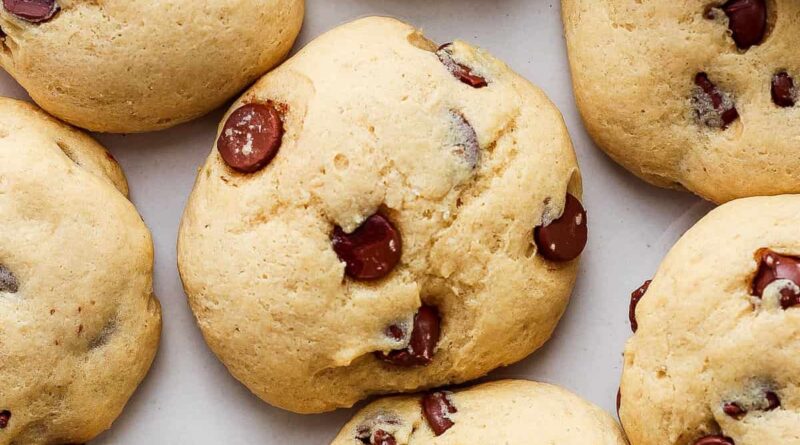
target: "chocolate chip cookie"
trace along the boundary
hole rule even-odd
[[[800,122],[797,82],[800,78],[800,4],[795,0],[563,0],[562,7],[575,93],[587,130],[602,149],[634,174],[658,186],[688,190],[717,203],[743,197],[800,192],[800,160],[797,156]]]
[[[167,128],[200,116],[218,107],[277,64],[290,49],[301,27],[305,0],[209,0],[157,0],[141,1],[119,0],[89,1],[65,0],[2,0],[0,7],[0,65],[14,77],[40,106],[61,119],[90,130],[106,132],[140,132]]]
[[[161,327],[160,307],[152,292],[153,251],[150,235],[133,205],[126,198],[128,189],[121,169],[103,147],[86,135],[50,118],[37,108],[15,100],[0,98],[0,445],[39,445],[84,443],[109,428],[147,372],[155,354]]]
[[[424,395],[388,398],[374,402],[359,412],[341,431],[331,445],[402,445],[487,444],[566,445],[628,445],[619,427],[607,413],[567,391],[551,385],[521,380],[508,380],[485,384],[454,392],[434,391]]]
[[[738,199],[714,210],[684,235],[669,253],[651,282],[647,282],[633,294],[630,313],[636,335],[627,343],[620,397],[620,416],[632,445],[751,445],[800,443],[800,254],[800,195]]]
[[[179,264],[185,290],[207,342],[236,378],[269,403],[298,412],[318,412],[348,406],[371,394],[409,391],[469,380],[523,358],[547,341],[565,308],[576,276],[577,260],[587,241],[587,214],[581,202],[581,180],[573,149],[560,114],[544,94],[492,56],[461,41],[437,46],[412,27],[393,19],[372,17],[356,21],[325,34],[259,82],[233,105],[220,127],[217,142],[199,176],[184,215],[179,240]]]

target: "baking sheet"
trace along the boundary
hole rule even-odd
[[[623,170],[596,149],[584,130],[572,95],[558,2],[538,0],[307,0],[307,17],[295,51],[316,36],[337,25],[366,15],[386,15],[400,18],[422,28],[430,38],[441,43],[460,38],[487,49],[544,90],[564,114],[584,173],[585,203],[589,213],[590,239],[573,299],[551,342],[521,363],[492,373],[488,378],[528,378],[560,384],[613,413],[621,366],[623,345],[631,333],[627,320],[629,293],[654,273],[661,259],[680,234],[713,207],[690,194],[657,189],[645,184]],[[302,416],[269,407],[234,379],[206,346],[185,299],[177,271],[175,245],[181,213],[198,169],[211,149],[222,109],[204,118],[167,131],[138,135],[98,135],[121,163],[131,184],[132,198],[152,232],[156,248],[155,290],[163,306],[164,327],[160,349],[152,370],[114,426],[91,445],[130,444],[264,445],[285,444],[328,444],[353,411],[344,409],[330,414]],[[0,94],[27,99],[23,90],[5,74],[0,72]]]

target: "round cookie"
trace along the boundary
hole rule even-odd
[[[198,117],[218,107],[282,60],[290,49],[301,27],[304,11],[304,0],[161,0],[141,1],[119,0],[90,1],[68,0],[3,0],[0,10],[0,65],[14,77],[40,106],[55,116],[80,127],[103,132],[141,132],[167,128]]]
[[[126,199],[127,187],[122,171],[107,151],[90,137],[55,120],[33,106],[7,98],[0,98],[0,383],[0,445],[38,445],[84,443],[109,428],[147,372],[158,346],[161,322],[159,305],[152,293],[153,250],[150,235],[133,205]]]
[[[797,228],[800,223],[800,195],[739,199],[716,209],[685,234],[669,253],[652,281],[634,293],[631,309],[636,334],[627,344],[621,390],[621,419],[632,445],[751,445],[800,443],[800,268],[800,238]]]
[[[627,445],[622,432],[616,422],[604,411],[568,391],[551,385],[521,380],[507,380],[489,383],[454,392],[440,391],[424,395],[387,398],[372,403],[358,413],[341,431],[331,445],[457,445],[480,444],[575,445]]]
[[[688,190],[719,204],[740,197],[800,192],[800,159],[796,155],[800,129],[800,106],[796,84],[800,79],[800,58],[796,57],[800,46],[800,4],[795,0],[674,0],[562,0],[563,16],[576,98],[587,129],[598,145],[620,164],[643,179],[658,186]]]
[[[412,27],[394,19],[374,17],[358,20],[327,33],[264,78],[234,104],[220,128],[218,141],[197,179],[180,229],[178,261],[186,293],[208,344],[236,378],[267,402],[295,412],[318,412],[349,406],[371,394],[410,391],[469,380],[525,357],[548,340],[566,306],[576,276],[577,258],[586,242],[586,214],[580,202],[581,181],[573,150],[560,114],[542,92],[488,54],[460,41],[438,48]]]

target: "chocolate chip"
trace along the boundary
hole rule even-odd
[[[631,326],[633,332],[636,333],[638,329],[638,323],[636,317],[636,309],[639,303],[646,293],[652,280],[647,280],[637,289],[631,294],[631,298],[629,308],[629,318]]]
[[[698,87],[693,97],[694,105],[700,121],[709,127],[725,129],[740,116],[730,95],[722,93],[710,79],[707,74],[702,72],[695,76],[694,83]]]
[[[763,297],[764,290],[772,283],[778,280],[787,280],[794,284],[793,286],[783,286],[780,290],[780,301],[781,307],[785,310],[800,305],[800,263],[800,258],[789,256],[779,254],[768,249],[761,249],[757,254],[760,258],[759,268],[752,282],[751,294],[758,297]]]
[[[49,20],[54,17],[56,13],[61,9],[55,0],[3,0],[3,5],[8,12],[20,19],[33,23],[41,23]]]
[[[372,437],[371,441],[371,445],[395,445],[397,444],[396,440],[394,436],[382,430],[377,430]]]
[[[423,414],[428,424],[436,436],[442,435],[454,425],[454,422],[450,419],[450,415],[458,411],[451,401],[448,393],[439,391],[424,396],[421,402]]]
[[[448,70],[451,74],[462,82],[474,88],[482,88],[488,85],[486,79],[478,75],[474,74],[470,68],[462,64],[457,63],[453,58],[451,53],[452,47],[452,43],[448,43],[441,46],[436,52],[436,54],[441,62]]]
[[[725,436],[719,435],[711,435],[698,439],[693,445],[735,445],[734,441],[730,438]]]
[[[11,412],[7,410],[2,410],[4,411],[0,411],[0,429],[4,429],[7,427],[11,417]]]
[[[766,393],[766,397],[768,404],[765,411],[772,411],[780,407],[781,407],[781,401],[779,396],[775,392],[769,391]]]
[[[217,147],[224,161],[233,169],[245,173],[253,173],[267,166],[278,152],[281,146],[284,129],[280,113],[272,102],[247,104],[234,111],[227,120],[217,142]]]
[[[534,239],[542,256],[547,260],[560,262],[574,260],[583,252],[588,239],[587,214],[579,200],[570,194],[566,194],[565,207],[561,217],[543,226],[537,227],[534,232]]]
[[[793,107],[796,102],[796,91],[794,81],[792,77],[787,72],[783,71],[775,74],[772,80],[771,93],[773,102],[780,107]]]
[[[738,403],[734,402],[728,402],[723,405],[723,412],[727,415],[735,419],[739,420],[747,414],[747,410],[741,407]]]
[[[13,273],[6,267],[0,263],[0,292],[14,293],[18,292],[19,285],[17,280]]]
[[[738,48],[746,50],[762,41],[766,33],[767,27],[767,8],[765,0],[730,0],[721,7],[729,18],[729,27],[733,35],[733,38]]]
[[[476,132],[472,126],[460,112],[455,111],[451,111],[452,131],[455,137],[454,152],[457,156],[465,161],[469,167],[473,169],[477,167],[480,159],[480,148]]]
[[[337,226],[334,230],[332,237],[332,246],[341,261],[345,262],[346,266],[345,271],[348,276],[357,280],[376,280],[387,276],[395,267],[401,258],[402,244],[400,233],[388,219],[379,213],[369,217],[363,224],[350,234],[344,232],[342,228]]]
[[[393,351],[386,353],[377,353],[378,357],[385,361],[394,365],[407,367],[416,366],[422,366],[430,364],[433,358],[435,350],[440,338],[440,316],[436,307],[430,306],[422,306],[415,316],[408,346],[406,349]],[[396,341],[403,338],[402,329],[396,326],[392,326],[388,330]],[[394,335],[400,330],[400,339]]]

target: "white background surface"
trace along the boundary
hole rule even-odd
[[[430,38],[441,43],[460,38],[485,48],[544,90],[563,113],[575,145],[583,172],[586,204],[589,214],[590,239],[571,305],[550,343],[521,363],[488,376],[536,379],[563,385],[613,413],[624,343],[631,333],[627,319],[629,294],[656,271],[661,258],[681,233],[710,209],[711,205],[687,194],[657,189],[643,183],[614,164],[593,145],[582,126],[572,94],[558,1],[546,0],[307,0],[307,17],[295,51],[316,36],[337,25],[365,15],[387,15],[401,18],[423,29]],[[235,380],[207,348],[187,304],[177,272],[175,246],[180,217],[197,171],[212,147],[221,109],[206,117],[171,130],[141,135],[98,135],[121,163],[130,181],[133,200],[152,231],[156,250],[155,290],[163,306],[164,327],[160,349],[151,372],[112,429],[91,445],[127,444],[270,445],[328,444],[353,411],[343,410],[326,415],[300,416],[267,406]],[[4,74],[0,74],[0,94],[27,99],[25,92]]]

